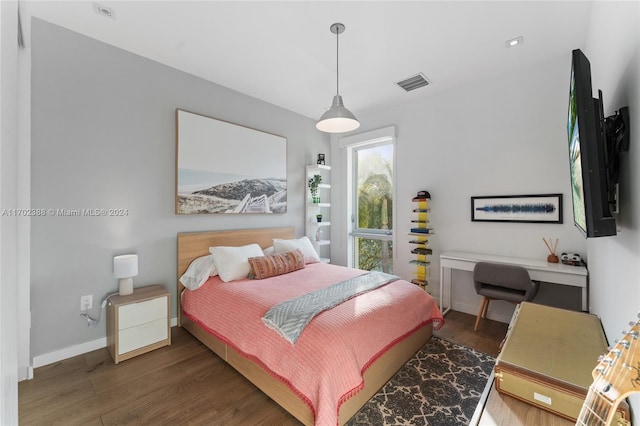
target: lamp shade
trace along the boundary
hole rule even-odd
[[[117,278],[128,278],[132,277],[137,276],[138,272],[138,256],[134,254],[130,254],[126,255],[122,255],[113,257],[114,276]]]
[[[361,125],[355,116],[344,106],[341,95],[336,95],[333,99],[332,106],[324,113],[316,124],[316,128],[321,131],[329,133],[337,133],[348,132],[356,129]]]

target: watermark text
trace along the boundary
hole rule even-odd
[[[129,216],[129,210],[122,208],[84,208],[78,209],[56,208],[32,208],[26,209],[19,208],[15,209],[2,209],[1,215],[4,217],[116,217]]]

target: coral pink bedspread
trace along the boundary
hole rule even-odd
[[[274,376],[285,383],[308,404],[314,413],[316,425],[336,425],[339,406],[363,387],[363,374],[369,365],[394,345],[422,326],[430,322],[437,328],[442,323],[442,316],[433,298],[417,286],[402,280],[396,281],[343,303],[316,316],[303,331],[294,346],[263,323],[261,319],[268,309],[280,302],[363,273],[363,271],[319,263],[291,273],[262,280],[243,280],[226,283],[214,276],[197,291],[185,290],[182,303],[184,314],[248,358],[259,363]]]

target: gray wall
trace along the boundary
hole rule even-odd
[[[112,273],[112,256],[133,252],[139,254],[139,274],[134,280],[135,287],[158,283],[169,287],[175,302],[176,264],[176,233],[189,231],[295,225],[298,236],[304,234],[304,165],[313,161],[317,152],[328,152],[328,138],[315,130],[313,120],[173,69],[40,20],[34,20],[32,26],[32,171],[31,207],[46,209],[120,208],[129,210],[126,217],[34,217],[32,221],[31,262],[32,355],[36,356],[105,337],[105,319],[98,328],[87,327],[79,315],[80,295],[94,295],[94,315],[98,314],[100,299],[117,290],[117,282]],[[287,137],[288,211],[285,215],[222,215],[176,216],[174,212],[175,158],[175,108],[179,108]],[[212,57],[210,66],[219,66]],[[171,316],[176,315],[174,302]]]

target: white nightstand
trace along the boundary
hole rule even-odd
[[[163,285],[152,285],[134,289],[134,293],[126,296],[115,295],[110,298],[107,310],[107,347],[116,364],[125,360],[161,347],[171,344],[170,326],[169,322],[170,294]]]

